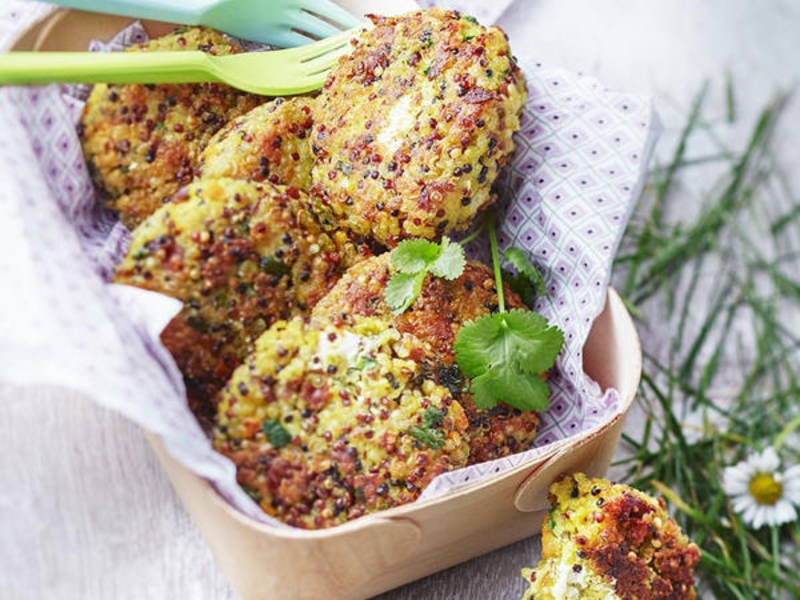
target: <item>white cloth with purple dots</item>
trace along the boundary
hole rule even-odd
[[[236,485],[234,465],[215,451],[187,407],[181,375],[159,339],[159,332],[181,306],[174,299],[109,282],[114,265],[124,255],[130,235],[100,203],[87,173],[76,130],[85,90],[79,87],[0,88],[0,241],[0,267],[5,293],[0,296],[0,381],[19,384],[49,384],[78,390],[162,437],[169,452],[181,463],[212,482],[230,502],[251,517],[278,526]],[[604,308],[612,261],[633,206],[640,192],[660,126],[650,99],[611,91],[591,78],[536,63],[522,65],[529,86],[515,156],[499,179],[499,243],[524,248],[544,276],[549,293],[536,301],[536,309],[564,330],[567,342],[549,382],[553,406],[543,414],[535,449],[441,475],[424,491],[423,498],[434,497],[536,457],[545,446],[601,426],[618,414],[619,399],[615,389],[602,390],[582,372],[582,349],[594,319]],[[0,41],[10,22],[33,18],[43,7],[13,2],[0,16]],[[114,49],[143,39],[144,31],[134,25],[123,32],[106,49]],[[488,260],[487,240],[479,238],[468,245],[469,254]],[[476,3],[463,0],[457,3],[463,10]]]

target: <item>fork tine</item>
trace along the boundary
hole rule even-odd
[[[320,38],[324,38],[338,34],[341,30],[318,17],[307,12],[301,11],[294,12],[288,17],[288,24],[293,28]]]
[[[306,74],[315,75],[325,73],[335,65],[339,58],[349,52],[349,46],[343,45],[324,54],[304,62],[303,63],[303,70]]]
[[[351,29],[308,45],[297,50],[297,56],[301,62],[305,62],[313,60],[330,52],[348,46],[351,39],[357,35],[358,29]]]
[[[307,46],[312,45],[315,40],[307,36],[297,32],[287,29],[279,31],[275,31],[271,36],[271,41],[273,45],[284,48],[304,47]]]
[[[306,10],[321,16],[345,28],[353,28],[363,23],[362,19],[352,14],[337,4],[329,0],[302,0],[301,3]]]

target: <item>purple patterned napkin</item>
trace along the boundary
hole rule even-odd
[[[162,437],[172,456],[213,483],[226,498],[248,515],[277,526],[236,485],[233,464],[213,450],[186,405],[183,383],[171,357],[159,342],[159,332],[179,308],[177,302],[157,294],[108,283],[110,272],[125,251],[129,237],[127,231],[98,203],[87,172],[75,130],[85,90],[76,86],[0,89],[0,271],[6,292],[0,296],[0,374],[2,380],[22,384],[50,384],[79,390],[92,400],[119,412]],[[587,433],[613,418],[620,408],[616,390],[602,390],[583,373],[581,352],[593,320],[603,310],[613,257],[639,192],[660,126],[649,99],[606,90],[593,79],[538,64],[523,65],[529,90],[515,157],[497,184],[501,197],[500,244],[524,248],[545,276],[549,294],[537,301],[537,310],[564,329],[567,343],[550,381],[553,405],[543,416],[536,449],[439,476],[425,491],[423,498],[436,496],[538,456],[554,443]],[[12,1],[0,11],[0,42],[20,23],[27,23],[47,9],[38,4]],[[126,45],[144,33],[135,25],[120,34],[113,44]],[[479,239],[469,245],[470,254],[486,259],[486,241]],[[499,2],[494,17],[480,16],[490,23],[509,2]],[[467,12],[479,3],[463,0],[458,3]]]

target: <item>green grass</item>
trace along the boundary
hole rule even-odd
[[[753,531],[733,512],[722,486],[722,469],[771,444],[778,449],[785,468],[800,461],[800,197],[780,167],[771,145],[775,129],[795,125],[781,120],[788,96],[778,95],[751,121],[749,139],[738,149],[720,143],[727,129],[746,127],[748,119],[736,105],[734,85],[728,77],[719,86],[725,100],[724,118],[714,121],[705,114],[710,85],[704,85],[689,109],[669,163],[654,170],[622,245],[613,276],[624,298],[639,322],[645,358],[639,401],[646,414],[643,430],[624,435],[625,458],[618,461],[628,483],[666,497],[681,525],[703,550],[698,575],[703,597],[750,599],[800,598],[800,522]],[[691,169],[711,169],[723,174],[708,190],[688,190],[680,184]],[[671,216],[670,207],[681,194],[702,192],[703,203],[697,217]],[[690,150],[697,141],[711,142],[719,152],[693,157]],[[671,340],[667,346],[650,340]]]

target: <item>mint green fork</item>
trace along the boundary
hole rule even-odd
[[[283,47],[293,47],[311,42],[315,38],[329,37],[347,29],[360,25],[361,21],[330,0],[50,0],[61,6],[102,13],[188,25],[204,25],[242,39]]]
[[[0,84],[91,83],[109,83],[113,84],[134,83],[150,84],[165,83],[196,83],[209,82],[224,83],[250,93],[271,96],[295,95],[312,91],[322,86],[329,70],[340,57],[349,51],[349,41],[359,29],[352,29],[319,41],[295,48],[274,51],[252,52],[219,57],[198,51],[92,53],[88,52],[13,52],[0,55]]]

